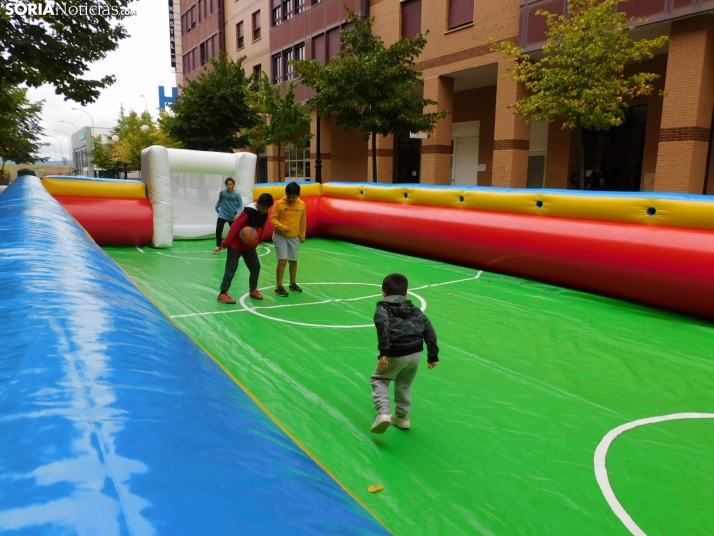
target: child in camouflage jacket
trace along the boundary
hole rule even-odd
[[[411,427],[408,415],[411,405],[411,385],[415,378],[423,350],[423,345],[426,341],[428,368],[433,368],[439,363],[437,340],[436,334],[428,318],[407,298],[408,280],[403,274],[395,273],[385,277],[382,286],[382,292],[384,299],[378,302],[374,318],[378,339],[379,359],[377,368],[370,380],[375,408],[378,413],[370,430],[375,433],[383,433],[392,423],[403,430]],[[395,414],[390,414],[389,383],[394,381]]]

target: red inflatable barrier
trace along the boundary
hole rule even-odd
[[[714,320],[714,231],[559,218],[548,218],[516,214],[327,198],[322,197],[318,213],[320,235],[363,243],[392,250],[518,276],[646,304]]]
[[[66,196],[59,195],[54,198],[68,211],[100,246],[141,246],[150,244],[153,236],[153,219],[151,203],[148,199],[142,199]]]

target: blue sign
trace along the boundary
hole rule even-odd
[[[165,96],[165,90],[164,86],[159,86],[159,109],[166,109],[166,104],[170,104],[174,103],[176,98],[178,95],[178,90],[175,86],[171,88],[171,96]]]

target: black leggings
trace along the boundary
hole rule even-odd
[[[229,247],[227,250],[227,256],[225,270],[220,290],[221,294],[228,292],[237,269],[239,258],[243,256],[245,263],[248,268],[250,273],[249,280],[249,290],[256,290],[261,266],[256,249],[255,248],[243,251]]]
[[[223,239],[222,237],[224,226],[227,222],[229,225],[229,229],[232,224],[234,220],[227,220],[219,217],[217,221],[216,230],[216,245],[217,247],[221,245]]]

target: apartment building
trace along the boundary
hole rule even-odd
[[[522,86],[502,78],[510,63],[486,44],[488,39],[515,41],[528,52],[538,53],[545,41],[545,17],[534,14],[540,9],[564,14],[568,0],[267,0],[224,0],[231,5],[231,21],[226,20],[226,34],[233,31],[236,44],[227,48],[230,55],[247,55],[246,69],[259,64],[275,85],[294,79],[289,60],[311,58],[327,61],[340,46],[339,31],[345,26],[345,5],[363,16],[375,16],[374,31],[389,45],[401,37],[409,37],[428,30],[428,44],[416,64],[424,76],[423,96],[438,102],[438,108],[450,111],[431,134],[414,133],[408,137],[388,136],[377,139],[378,178],[380,182],[520,187],[577,188],[577,141],[573,132],[561,129],[562,123],[525,123],[507,107],[525,94]],[[656,94],[629,103],[624,124],[605,132],[585,132],[586,170],[601,166],[608,190],[714,193],[712,166],[712,122],[714,106],[714,0],[630,0],[619,7],[636,19],[635,39],[668,35],[671,41],[649,62],[628,67],[659,73]],[[363,133],[347,132],[335,125],[334,118],[320,118],[320,151],[323,180],[371,181],[371,155]],[[284,150],[286,173],[277,173],[277,151],[269,148],[267,174],[268,181],[313,177],[317,146],[314,138],[309,152]],[[254,47],[254,13],[261,13],[258,25],[269,37],[267,45]],[[307,88],[297,88],[296,97],[301,100],[311,97]],[[240,35],[237,24],[242,20],[246,25]],[[312,130],[316,135],[317,121],[313,116]],[[238,49],[239,36],[243,36],[243,49]],[[301,168],[303,177],[293,172]]]
[[[220,51],[226,50],[225,43],[225,20],[223,10],[224,0],[180,0],[180,27],[182,56],[180,69],[177,69],[177,85],[183,85],[187,79],[195,78],[204,68],[208,64],[211,57],[217,57]]]

